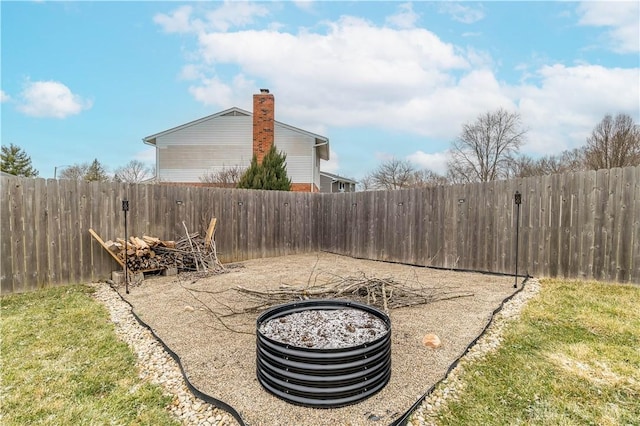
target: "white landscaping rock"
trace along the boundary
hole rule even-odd
[[[121,299],[115,290],[105,283],[94,284],[96,291],[93,296],[105,305],[109,311],[118,337],[129,345],[137,356],[136,365],[138,369],[140,378],[161,386],[167,394],[173,396],[173,401],[167,409],[185,426],[209,424],[215,426],[237,425],[236,421],[224,411],[200,400],[194,396],[188,389],[177,364],[148,330],[139,324],[132,314],[130,305]]]

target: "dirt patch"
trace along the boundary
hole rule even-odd
[[[200,390],[233,406],[249,426],[270,425],[374,425],[389,424],[403,413],[433,384],[443,377],[448,367],[483,329],[495,308],[515,291],[512,278],[480,274],[446,271],[356,259],[325,253],[262,259],[243,262],[244,268],[233,269],[229,273],[206,278],[179,276],[145,280],[141,285],[130,289],[130,294],[121,293],[134,307],[135,311],[181,359],[191,382]],[[474,296],[442,300],[427,304],[390,310],[392,329],[392,374],[389,383],[381,392],[358,404],[336,409],[318,409],[294,406],[273,396],[263,389],[256,378],[255,354],[257,313],[233,314],[254,306],[247,296],[232,289],[239,286],[266,292],[285,286],[320,285],[323,279],[334,280],[336,276],[350,276],[363,273],[370,277],[391,278],[400,282],[404,281],[421,290],[432,288],[470,291]],[[426,333],[435,333],[443,343],[437,350],[425,347],[421,341]]]

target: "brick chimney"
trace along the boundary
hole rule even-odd
[[[253,96],[253,152],[257,157],[258,163],[261,163],[265,155],[274,143],[274,96],[270,94],[268,89],[260,89],[260,93]]]

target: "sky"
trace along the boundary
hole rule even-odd
[[[390,157],[409,161],[417,168],[445,174],[449,148],[465,123],[473,122],[479,115],[502,108],[520,115],[527,134],[521,152],[536,158],[585,145],[587,136],[606,114],[626,113],[640,124],[640,2],[498,2],[304,1],[262,2],[74,1],[1,1],[1,145],[17,144],[30,156],[41,177],[49,178],[66,166],[98,159],[110,172],[134,159],[154,164],[155,150],[141,141],[145,137],[235,106],[252,111],[252,95],[267,87],[275,97],[276,120],[330,138],[331,160],[321,163],[322,170],[358,180]]]

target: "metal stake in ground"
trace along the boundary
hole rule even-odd
[[[125,242],[124,249],[124,271],[125,289],[127,294],[129,294],[128,279],[128,270],[127,259],[128,261],[127,248],[128,241],[127,232],[127,212],[129,209],[129,200],[122,200],[122,209],[124,213],[124,231],[125,235],[124,238]]]
[[[518,272],[518,259],[519,237],[519,225],[520,207],[522,200],[521,194],[519,191],[515,191],[514,200],[516,207],[516,239],[515,246],[516,244],[515,251],[515,275],[514,288],[517,288]]]

